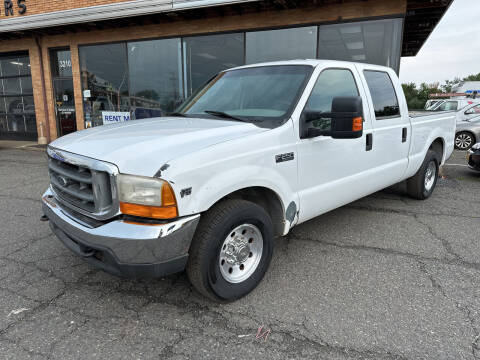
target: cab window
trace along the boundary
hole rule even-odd
[[[304,112],[330,113],[333,99],[339,96],[358,96],[359,94],[355,80],[351,71],[347,69],[326,69],[319,75],[305,107]],[[312,122],[311,126],[323,130],[330,130],[330,118],[320,118]]]
[[[378,120],[398,117],[400,116],[400,112],[398,100],[392,81],[388,73],[381,71],[365,70],[364,75],[371,94],[376,119]]]

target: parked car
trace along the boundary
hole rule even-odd
[[[467,154],[467,161],[469,168],[476,171],[480,171],[480,143],[477,143],[470,148]]]
[[[466,120],[457,122],[456,126],[455,143],[455,148],[462,150],[468,150],[475,143],[480,140],[480,116],[477,115],[476,117]]]
[[[480,103],[476,103],[468,104],[468,105],[464,107],[457,111],[457,122],[467,120],[480,116]]]
[[[439,104],[445,102],[445,100],[434,99],[430,99],[429,101],[428,99],[424,107],[424,110],[431,110],[435,108],[435,107],[441,105]]]
[[[464,99],[456,99],[442,100],[436,103],[429,107],[428,111],[455,111],[463,109],[467,106],[475,104],[480,104],[480,99],[474,99],[466,98]]]
[[[71,250],[94,266],[117,275],[139,277],[159,277],[186,269],[190,281],[199,292],[213,300],[223,302],[238,299],[254,289],[266,273],[273,253],[274,237],[286,235],[294,226],[406,179],[409,196],[421,200],[430,197],[436,185],[439,167],[452,153],[454,145],[455,112],[409,117],[407,105],[399,79],[392,69],[374,65],[326,60],[296,60],[244,66],[221,72],[188,100],[172,116],[117,124],[83,130],[55,140],[48,147],[50,186],[43,196],[43,210],[54,233]]]

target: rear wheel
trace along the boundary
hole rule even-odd
[[[463,131],[465,132],[460,132],[456,134],[455,139],[455,148],[461,150],[467,150],[471,148],[471,147],[475,142],[475,140],[473,134]]]
[[[426,157],[420,168],[415,175],[407,180],[407,188],[408,194],[412,197],[416,199],[423,200],[428,198],[433,192],[437,182],[439,171],[439,160],[437,155],[434,151],[430,150],[427,153]]]
[[[262,279],[268,268],[273,252],[273,227],[271,219],[264,209],[256,204],[248,201],[238,199],[224,200],[213,207],[202,217],[191,245],[187,269],[187,274],[192,284],[201,294],[215,301],[224,302],[232,301],[244,296],[254,289]]]

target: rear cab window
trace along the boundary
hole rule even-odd
[[[364,70],[364,74],[371,96],[374,108],[376,120],[380,120],[400,117],[400,111],[398,99],[391,78],[387,72],[374,70]]]

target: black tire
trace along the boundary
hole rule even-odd
[[[428,150],[426,157],[420,168],[415,175],[407,180],[407,191],[409,195],[413,198],[420,200],[426,199],[430,197],[434,190],[437,182],[439,171],[439,165],[440,161],[438,154],[432,150]],[[435,164],[434,165],[435,171],[433,180],[433,184],[427,189],[425,179],[427,175],[427,172],[431,163]]]
[[[272,257],[274,244],[273,237],[273,227],[272,220],[264,209],[255,203],[239,199],[230,199],[222,201],[214,206],[202,216],[191,245],[186,270],[190,281],[197,291],[210,299],[219,302],[230,302],[245,296],[259,284],[266,272]],[[251,224],[259,229],[263,238],[263,248],[258,265],[251,275],[242,282],[234,283],[227,281],[222,274],[220,268],[220,253],[222,245],[231,232],[237,227],[244,224]]]
[[[462,132],[458,132],[455,136],[455,148],[459,150],[469,150],[475,143],[475,138],[473,134],[467,131],[460,131]]]

